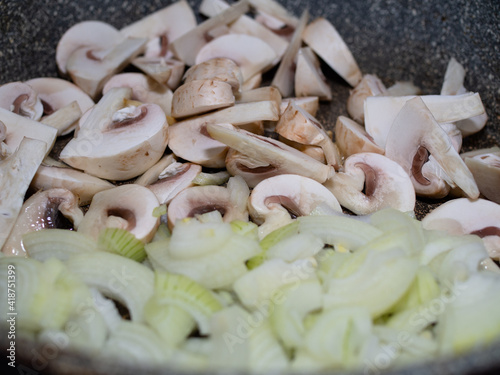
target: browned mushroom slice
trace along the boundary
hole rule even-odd
[[[404,212],[414,210],[415,204],[415,192],[412,182],[401,166],[392,160],[382,155],[374,153],[358,153],[350,156],[345,160],[343,171],[337,173],[329,180],[325,184],[337,198],[342,206],[359,215],[366,215],[387,207],[391,207]]]
[[[362,78],[362,74],[352,54],[340,35],[333,25],[326,18],[320,17],[309,24],[304,31],[302,36],[305,43],[311,47],[324,61],[353,87],[357,85]]]
[[[77,229],[83,218],[83,212],[79,207],[77,198],[70,190],[59,188],[56,188],[38,192],[34,194],[24,202],[20,214],[17,218],[14,228],[11,233],[2,250],[4,253],[19,256],[27,256],[26,250],[22,243],[22,236],[27,233],[47,228]]]
[[[177,88],[181,82],[185,67],[184,63],[174,59],[166,59],[162,57],[136,57],[131,63],[159,83],[168,87],[173,90]]]
[[[194,80],[184,84],[175,90],[172,101],[172,116],[176,118],[186,117],[200,114],[234,105],[235,101],[231,85],[222,81],[208,80]]]
[[[388,91],[380,79],[375,75],[366,74],[351,92],[347,102],[347,110],[351,118],[361,124],[364,124],[364,102],[367,97],[381,95]]]
[[[30,86],[25,83],[19,82],[11,82],[0,86],[0,108],[3,108],[21,116],[37,121],[40,119],[43,114],[43,105],[35,90]]]
[[[422,224],[425,229],[432,230],[442,230],[454,235],[473,234],[477,235],[482,238],[490,257],[498,260],[500,256],[500,204],[483,199],[472,200],[465,198],[457,198],[444,203],[432,211],[423,218]]]
[[[222,57],[217,57],[192,66],[185,73],[183,78],[185,83],[195,80],[199,80],[210,79],[225,82],[231,85],[232,88],[235,93],[239,92],[243,81],[240,68],[233,60]]]
[[[397,116],[387,137],[385,152],[386,156],[399,163],[411,178],[417,194],[423,194],[430,195],[425,190],[425,186],[430,186],[431,182],[427,177],[423,168],[430,155],[444,172],[448,184],[459,186],[468,196],[474,199],[479,196],[479,191],[471,173],[454,148],[450,139],[443,128],[437,123],[432,114],[420,97],[416,97],[407,101]]]
[[[344,157],[347,157],[354,154],[362,152],[371,152],[381,154],[383,155],[385,151],[373,142],[373,138],[367,133],[363,126],[352,120],[344,116],[338,116],[335,128],[335,141],[340,151]]]
[[[154,209],[158,207],[159,203],[154,193],[145,187],[134,184],[126,184],[102,191],[96,194],[93,199],[86,214],[80,224],[78,231],[97,239],[101,231],[105,228],[120,228],[128,230],[140,240],[144,242],[149,242],[153,237],[159,225],[159,219],[152,214]]]
[[[176,162],[171,164],[159,175],[159,179],[151,184],[146,186],[148,188],[155,194],[161,204],[168,204],[178,193],[187,188],[193,186],[193,181],[197,175],[201,172],[201,166],[193,163],[180,163]]]
[[[480,191],[485,197],[495,202],[500,204],[500,147],[494,147],[489,149],[482,149],[471,152],[463,153],[461,156],[465,163],[472,173]]]
[[[328,101],[332,99],[332,95],[331,90],[326,78],[321,70],[320,61],[314,53],[309,47],[302,47],[299,51],[297,55],[296,70],[294,79],[295,95],[298,97],[305,97],[316,96],[321,100]]]

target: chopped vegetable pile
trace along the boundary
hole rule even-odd
[[[61,78],[42,77],[0,85],[0,267],[2,314],[16,313],[14,337],[27,338],[41,344],[54,343],[104,361],[204,371],[208,369],[240,370],[254,373],[335,370],[360,370],[371,373],[465,352],[500,340],[500,198],[500,146],[461,153],[462,138],[481,131],[489,121],[479,94],[464,88],[465,68],[451,57],[440,93],[424,96],[412,82],[399,82],[387,88],[376,75],[362,73],[344,40],[329,20],[321,17],[311,20],[307,9],[298,17],[273,0],[243,0],[230,4],[222,0],[203,0],[198,8],[204,20],[198,24],[193,8],[184,0],[180,0],[119,30],[103,21],[84,21],[70,27],[57,44],[56,60]],[[352,89],[346,106],[349,117],[339,115],[333,133],[316,119],[320,102],[332,101],[332,91],[321,69],[333,69]],[[415,204],[418,197],[449,199],[421,220],[415,219]],[[53,147],[57,139],[66,140],[60,151]],[[271,85],[261,85],[271,73]]]

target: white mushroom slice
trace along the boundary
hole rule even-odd
[[[369,214],[381,209],[389,207],[405,212],[413,211],[415,206],[415,192],[412,182],[401,166],[392,160],[380,154],[366,152],[351,155],[345,161],[343,171],[337,173],[329,180],[325,184],[337,198],[342,206],[359,215]]]
[[[241,176],[250,188],[252,188],[262,181],[268,178],[282,174],[291,173],[290,169],[283,171],[279,168],[259,159],[252,158],[232,148],[230,148],[227,154],[225,161],[227,171],[233,176]]]
[[[295,95],[298,97],[306,97],[315,96],[322,100],[328,101],[332,99],[332,95],[330,87],[321,69],[319,60],[312,50],[308,47],[302,47],[298,52],[294,80]]]
[[[334,172],[333,168],[319,162],[314,159],[287,145],[274,139],[258,135],[239,129],[229,129],[216,125],[207,125],[207,130],[211,137],[222,142],[253,159],[258,161],[265,165],[269,166],[273,169],[279,169],[282,174],[287,173],[293,173],[311,178],[322,183]]]
[[[293,220],[291,216],[302,216],[309,215],[319,204],[323,204],[336,211],[341,212],[342,210],[337,198],[324,186],[320,183],[312,179],[294,174],[284,174],[277,176],[271,177],[261,182],[252,190],[248,203],[249,213],[253,221],[259,225],[259,237],[262,238],[267,234],[276,229],[289,223]]]
[[[115,187],[112,183],[68,167],[62,167],[41,165],[38,169],[30,185],[33,190],[46,190],[54,188],[62,188],[71,191],[78,199],[80,205],[86,205],[90,203],[94,195],[98,192]]]
[[[400,164],[406,172],[410,176],[415,187],[415,191],[419,194],[419,186],[430,185],[430,181],[425,177],[422,167],[427,160],[430,153],[452,182],[458,186],[470,197],[474,199],[479,196],[479,191],[471,173],[454,148],[450,139],[433,117],[430,111],[420,97],[416,97],[407,101],[396,118],[387,138],[387,142],[385,150],[385,155]]]
[[[300,22],[298,18],[291,13],[288,9],[283,6],[278,2],[273,0],[250,0],[251,5],[257,10],[265,13],[277,19],[294,28],[297,27],[298,23]]]
[[[125,229],[131,232],[138,239],[146,243],[152,239],[159,225],[159,218],[153,216],[153,210],[160,205],[154,193],[145,187],[134,184],[126,184],[97,193],[94,197],[90,205],[88,210],[80,224],[78,231],[97,239],[102,230],[109,227],[113,227]]]
[[[246,91],[255,89],[260,87],[263,77],[262,78],[262,73],[258,73],[253,76],[242,83],[241,87],[241,91]]]
[[[2,251],[3,253],[16,256],[28,256],[27,252],[22,243],[22,236],[27,233],[48,228],[61,228],[65,229],[72,228],[77,229],[82,220],[84,215],[78,204],[78,200],[72,192],[66,189],[56,188],[44,191],[40,191],[34,194],[24,202],[19,215],[8,239],[4,245]]]
[[[7,135],[7,129],[4,123],[0,121],[0,160],[2,160],[12,153],[10,149],[5,143],[4,141]]]
[[[388,87],[384,95],[389,96],[406,96],[417,95],[421,94],[421,89],[413,84],[413,82],[409,81],[396,81],[392,86]]]
[[[248,212],[245,208],[241,209],[239,202],[235,202],[229,189],[221,186],[209,185],[204,186],[195,186],[184,189],[173,198],[167,208],[168,227],[172,229],[178,220],[214,211],[220,211],[224,222],[230,222],[234,220],[248,220]]]
[[[193,181],[198,174],[202,169],[200,165],[189,163],[180,163],[176,162],[171,164],[166,168],[164,170],[157,181],[151,184],[146,186],[149,189],[155,194],[160,204],[169,204],[170,202],[178,193],[187,188],[193,186]]]
[[[464,153],[461,156],[474,177],[480,191],[485,197],[495,202],[500,204],[500,148],[494,147],[495,148],[478,150],[472,154],[470,153]]]
[[[131,61],[132,64],[162,85],[166,85],[173,90],[178,87],[182,79],[185,67],[184,63],[174,59],[166,59],[162,57],[138,57]]]
[[[31,181],[47,152],[47,145],[44,141],[28,138],[24,138],[14,152],[6,158],[0,161],[0,248],[2,248],[11,232],[22,207],[24,198]],[[14,254],[5,254],[8,255],[16,255]]]
[[[302,37],[305,43],[311,47],[324,61],[353,87],[357,85],[362,78],[362,74],[352,54],[340,35],[333,25],[326,18],[320,17],[309,24],[304,31]]]
[[[483,199],[472,200],[465,198],[457,198],[444,203],[425,216],[422,220],[422,224],[425,229],[432,230],[442,230],[454,235],[473,234],[477,235],[482,238],[490,257],[498,260],[500,256],[500,204]]]
[[[66,134],[72,130],[75,123],[77,123],[82,115],[82,113],[77,101],[73,101],[73,102],[64,107],[61,108],[54,112],[49,115],[45,116],[40,119],[40,122],[44,124],[52,127],[57,129],[57,135],[61,135]]]
[[[166,116],[162,109],[154,104],[146,104],[122,108],[124,98],[131,95],[131,89],[123,88],[112,88],[97,104],[81,127],[75,138],[70,141],[61,152],[60,159],[73,167],[84,171],[97,177],[113,180],[126,180],[140,175],[157,162],[165,151],[168,137]]]
[[[21,116],[37,121],[40,119],[43,114],[43,106],[40,99],[37,94],[33,89],[33,88],[25,83],[19,82],[11,82],[0,86],[0,108],[3,108]]]
[[[145,54],[148,57],[164,57],[168,56],[169,50],[169,44],[178,38],[196,27],[197,23],[193,10],[187,1],[180,0],[141,19],[121,29],[120,33],[126,37],[147,38],[151,40]]]
[[[280,112],[282,115],[288,106],[289,102],[293,102],[293,103],[307,111],[307,112],[313,116],[316,116],[317,112],[319,108],[319,98],[316,96],[310,96],[308,97],[299,97],[283,98],[281,104],[280,108]]]
[[[263,73],[272,67],[277,55],[272,48],[266,42],[259,38],[253,36],[242,34],[228,34],[215,39],[209,42],[201,48],[196,56],[195,63],[198,64],[217,57],[223,57],[231,59],[240,67],[243,79],[245,81],[258,73]]]
[[[155,182],[159,179],[160,174],[171,164],[176,162],[176,158],[175,158],[174,154],[168,154],[160,159],[158,162],[151,167],[133,182],[139,185],[146,186],[151,184]]]
[[[201,49],[207,44],[206,36],[207,32],[221,25],[229,24],[248,11],[249,7],[247,0],[240,0],[227,9],[213,17],[206,20],[176,39],[171,43],[170,47],[175,56],[187,65],[191,66],[197,64],[196,57]],[[215,57],[223,57],[221,56],[212,56]]]
[[[294,77],[296,74],[296,63],[297,55],[302,44],[302,34],[306,26],[309,19],[309,12],[306,10],[303,12],[299,22],[294,32],[291,40],[283,56],[271,83],[271,85],[278,88],[283,97],[288,97],[293,95],[294,89]],[[301,95],[296,94],[297,96]]]
[[[112,88],[119,87],[124,87],[132,89],[131,99],[139,101],[143,103],[151,103],[159,105],[167,115],[171,115],[171,105],[173,93],[167,86],[163,85],[141,73],[120,73],[110,78],[103,87],[103,96]]]
[[[67,63],[69,58],[76,50],[81,49],[87,50],[90,56],[99,59],[103,58],[116,44],[120,43],[123,37],[117,29],[107,23],[99,21],[83,21],[72,26],[65,32],[59,41],[56,50],[56,62],[59,70],[64,76],[67,72]]]
[[[361,124],[364,124],[364,102],[367,97],[386,94],[387,90],[385,86],[379,78],[375,75],[366,74],[351,92],[347,101],[347,110],[351,118]]]
[[[312,145],[308,145],[296,142],[288,139],[279,135],[278,140],[300,151],[322,163],[326,163],[325,155],[321,147]]]
[[[82,48],[77,50],[70,55],[67,62],[67,71],[74,83],[78,86],[92,98],[94,99],[100,94],[105,83],[109,78],[124,68],[132,60],[141,53],[146,42],[146,39],[132,38],[127,38],[115,46],[102,57],[97,57],[91,53],[92,49]]]
[[[335,127],[335,142],[343,156],[347,157],[354,154],[362,152],[370,152],[384,155],[385,151],[374,143],[373,139],[361,125],[347,117],[343,116],[338,116]]]
[[[320,146],[323,150],[327,164],[333,166],[338,169],[341,163],[339,151],[334,143],[321,124],[312,116],[308,112],[291,102],[290,102],[287,108],[280,118],[276,127],[276,132],[287,139],[304,144]]]
[[[449,137],[453,147],[457,152],[460,152],[462,145],[463,138],[461,133],[454,123],[441,123],[440,125]]]
[[[282,100],[282,96],[277,88],[269,86],[266,86],[250,90],[235,94],[236,103],[245,103],[263,101],[271,101],[275,103],[277,108],[280,108]]]
[[[6,136],[4,142],[12,152],[18,148],[24,137],[27,137],[40,140],[44,142],[45,150],[45,155],[48,155],[54,144],[57,134],[57,130],[52,127],[16,114],[10,111],[0,108],[0,121],[6,126]]]
[[[365,101],[365,126],[366,130],[380,147],[385,147],[385,143],[390,129],[397,115],[408,100],[415,98],[415,96],[403,96],[399,97],[379,96],[367,97]],[[485,110],[480,97],[478,93],[466,93],[468,94],[446,96],[440,95],[427,95],[419,96],[428,108],[438,123],[442,123],[453,122],[482,114]]]
[[[209,80],[194,80],[182,85],[175,90],[172,101],[172,116],[178,118],[202,114],[213,110],[228,107],[234,105],[235,101],[231,85],[223,81]]]
[[[231,85],[234,93],[238,93],[243,82],[243,78],[239,67],[232,59],[221,57],[219,58],[213,58],[191,67],[186,71],[183,78],[185,83],[195,80],[199,80],[210,79],[225,82]]]

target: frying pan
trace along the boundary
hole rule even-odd
[[[330,0],[278,0],[298,16],[307,7],[312,18],[324,16],[333,23],[351,50],[363,73],[377,74],[387,86],[397,81],[411,81],[421,88],[423,94],[439,94],[448,60],[453,56],[467,69],[465,87],[480,94],[490,120],[482,131],[464,139],[463,151],[500,145],[500,2],[496,0],[486,1],[453,0],[449,1],[418,0],[362,0],[352,1]],[[172,2],[163,0],[140,1],[136,0],[0,0],[0,84],[37,77],[58,75],[55,60],[55,46],[65,30],[78,21],[93,19],[105,21],[120,28]],[[36,354],[48,349],[39,347],[31,341],[19,339],[17,343],[17,363],[24,366],[25,373],[29,373],[72,374],[115,374],[161,373],[176,374],[182,372],[175,369],[134,368],[116,363],[100,361],[75,353],[57,349],[37,362]],[[412,374],[498,374],[500,370],[500,341],[487,347],[475,349],[465,355],[416,364],[408,368],[391,370],[373,369],[365,373]],[[338,115],[347,115],[345,104],[349,93],[349,86],[324,64],[322,69],[332,87],[333,101],[321,104],[318,118],[325,127],[332,129]],[[421,218],[444,200],[418,200],[416,208],[417,217]],[[3,349],[8,347],[5,333],[0,339]],[[188,0],[194,9],[198,9],[200,1]]]

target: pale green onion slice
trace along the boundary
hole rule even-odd
[[[219,171],[221,172],[211,173],[201,172],[196,175],[192,182],[195,185],[205,186],[206,185],[222,185],[228,181],[230,177],[229,173],[225,171]]]
[[[119,228],[105,228],[99,233],[98,242],[99,247],[107,251],[120,255],[138,262],[142,262],[146,257],[146,253],[144,249],[144,243],[135,237],[135,235],[125,229]]]
[[[324,245],[323,241],[315,235],[308,233],[299,233],[286,238],[275,244],[267,250],[266,255],[267,259],[279,258],[289,262],[310,257],[313,257],[323,249]]]

